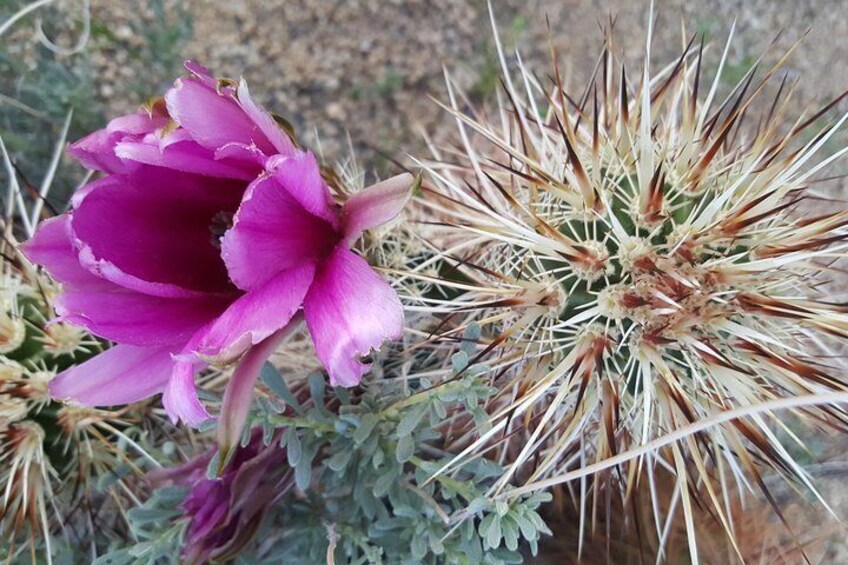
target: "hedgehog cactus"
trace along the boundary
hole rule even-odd
[[[14,563],[17,555],[43,555],[49,563],[55,550],[53,534],[71,527],[82,539],[93,540],[95,528],[102,533],[120,531],[125,527],[121,520],[114,521],[116,503],[120,514],[135,496],[128,477],[140,470],[125,451],[128,444],[140,447],[131,439],[130,422],[145,412],[142,406],[129,418],[130,408],[118,412],[57,403],[52,399],[47,386],[59,371],[83,361],[105,345],[78,328],[63,323],[47,324],[52,315],[51,299],[56,293],[55,283],[31,268],[17,252],[11,228],[12,222],[0,220],[6,239],[1,245],[4,259],[0,276],[0,435],[0,537],[3,541],[0,557]]]
[[[423,228],[439,250],[401,278],[411,307],[447,318],[438,331],[447,337],[474,321],[484,326],[483,348],[500,396],[488,407],[493,425],[442,471],[497,443],[508,468],[491,494],[510,496],[577,479],[585,517],[599,501],[586,480],[593,470],[618,469],[618,475],[598,474],[598,480],[619,480],[623,500],[644,477],[653,484],[656,473],[670,473],[678,483],[673,501],[664,507],[653,492],[654,521],[646,530],[660,536],[680,506],[689,525],[695,496],[708,503],[732,539],[727,495],[756,488],[766,468],[813,488],[808,477],[778,437],[781,419],[767,409],[785,399],[796,416],[843,425],[846,412],[829,402],[844,397],[847,381],[821,359],[833,342],[848,337],[848,315],[821,287],[834,263],[845,256],[848,215],[843,209],[816,215],[805,209],[813,180],[848,148],[825,158],[820,155],[848,114],[813,135],[807,134],[842,97],[812,116],[801,116],[785,130],[792,87],[784,76],[773,100],[760,103],[788,54],[759,77],[756,64],[724,99],[719,95],[728,49],[724,49],[713,84],[703,82],[704,46],[693,38],[677,60],[655,71],[650,64],[650,31],[643,66],[635,81],[617,56],[610,33],[589,84],[576,96],[567,93],[554,58],[550,82],[539,79],[518,60],[518,74],[512,72],[498,43],[504,86],[497,115],[464,110],[465,99],[449,78],[447,111],[457,119],[460,150],[433,148],[434,159],[420,162],[429,174],[419,204],[439,221]],[[732,411],[750,409],[752,417],[705,424]],[[418,284],[433,285],[432,265],[440,265],[435,290],[421,291]],[[761,110],[755,128],[745,121]],[[662,441],[679,431],[679,441]],[[689,549],[697,560],[694,536]]]

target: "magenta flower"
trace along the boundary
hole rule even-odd
[[[213,479],[206,478],[205,471],[215,451],[205,454],[179,467],[155,471],[151,477],[157,484],[180,484],[191,488],[182,505],[184,515],[189,521],[185,534],[181,562],[188,564],[230,560],[253,539],[268,510],[284,496],[293,483],[291,470],[286,463],[286,450],[278,445],[279,435],[267,446],[263,444],[261,431],[254,431],[248,445],[236,449],[229,464],[221,476]]]
[[[113,120],[106,128],[77,142],[68,150],[83,163],[106,173],[75,194],[70,211],[43,223],[23,252],[65,286],[55,305],[59,319],[83,326],[94,334],[118,344],[88,362],[64,372],[50,383],[53,396],[86,405],[123,405],[163,391],[163,402],[171,418],[195,425],[209,416],[195,393],[194,374],[208,363],[241,360],[224,400],[225,435],[240,434],[260,366],[302,312],[319,356],[334,385],[355,386],[369,366],[358,359],[387,339],[398,339],[402,330],[402,308],[396,293],[362,258],[348,249],[363,231],[389,221],[399,213],[410,194],[410,175],[395,177],[352,196],[340,209],[334,202],[313,155],[298,149],[272,116],[252,102],[245,83],[218,82],[197,64],[187,64],[191,76],[181,78],[153,108]]]

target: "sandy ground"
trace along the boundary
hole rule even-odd
[[[185,56],[197,59],[221,75],[246,77],[256,98],[290,119],[307,141],[315,143],[315,126],[329,156],[345,155],[345,135],[349,133],[361,159],[381,170],[387,165],[380,152],[396,157],[424,153],[420,128],[439,141],[453,133],[453,125],[429,98],[443,98],[445,69],[479,101],[491,100],[498,85],[491,29],[484,0],[235,0],[231,1],[187,0],[186,4],[194,20],[194,35]],[[702,33],[712,40],[706,63],[715,65],[730,27],[736,19],[736,39],[729,54],[728,77],[739,77],[777,36],[775,54],[782,52],[809,31],[808,35],[785,69],[799,80],[797,105],[804,108],[825,103],[848,87],[848,40],[848,21],[846,0],[705,0],[701,1],[659,0],[657,4],[653,62],[658,65],[672,60],[682,47],[682,25],[688,33]],[[637,68],[643,54],[648,2],[629,0],[492,0],[504,44],[519,48],[524,60],[541,73],[549,73],[549,30],[571,85],[577,90],[590,73],[600,46],[599,25],[615,17],[620,49]],[[94,16],[120,28],[141,14],[134,2],[94,0]],[[139,101],[119,97],[121,80],[112,61],[104,61],[103,84],[117,107],[131,107]],[[144,72],[129,65],[123,73]]]

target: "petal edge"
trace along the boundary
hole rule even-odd
[[[369,187],[351,196],[343,206],[340,216],[341,229],[344,235],[344,240],[349,244],[359,238],[364,231],[384,224],[398,216],[410,198],[413,184],[413,177],[408,173],[403,173]]]
[[[332,386],[353,386],[359,383],[363,374],[371,367],[357,358],[369,354],[371,350],[379,348],[385,340],[397,339],[401,336],[403,328],[403,308],[396,293],[371,267],[366,261],[343,246],[339,246],[321,267],[304,301],[304,310],[307,324],[315,346],[316,354],[328,371]]]
[[[51,394],[54,398],[86,406],[107,406],[127,404],[144,399],[162,391],[169,378],[172,368],[171,352],[174,347],[160,347],[154,348],[117,345],[84,362],[61,373],[50,382],[49,387]]]

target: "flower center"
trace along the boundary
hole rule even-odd
[[[220,249],[221,247],[221,239],[226,232],[233,226],[234,218],[234,213],[226,211],[219,211],[211,218],[209,226],[210,238],[210,242],[213,247]]]

